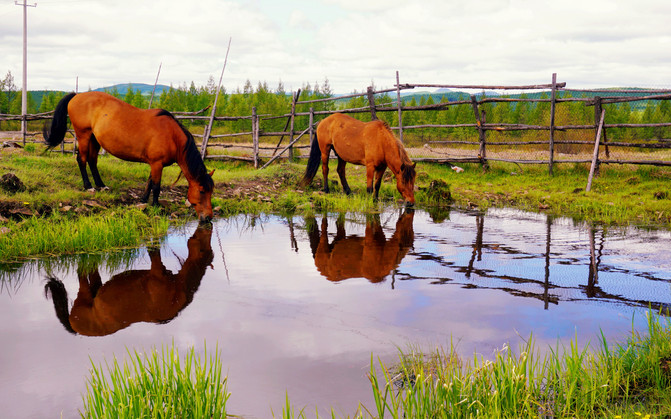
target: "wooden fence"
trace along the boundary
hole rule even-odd
[[[279,158],[305,158],[298,151],[306,149],[318,121],[335,112],[355,114],[360,113],[370,114],[370,119],[377,119],[379,113],[392,112],[397,114],[398,126],[391,127],[402,141],[406,132],[432,128],[473,130],[477,135],[477,141],[454,140],[448,136],[438,140],[425,141],[424,150],[432,151],[429,156],[415,150],[410,153],[413,160],[453,164],[466,163],[478,163],[485,167],[494,161],[522,164],[546,164],[551,175],[555,165],[561,163],[591,163],[594,172],[600,164],[623,164],[671,166],[671,153],[653,153],[671,148],[671,140],[659,139],[641,139],[634,142],[608,141],[607,134],[609,129],[671,127],[671,122],[634,124],[630,123],[604,124],[607,105],[629,102],[671,100],[671,90],[635,90],[636,95],[632,97],[632,90],[569,90],[580,93],[582,97],[560,97],[559,93],[566,90],[566,82],[558,82],[555,73],[548,84],[507,86],[487,85],[417,84],[401,83],[397,71],[394,89],[376,90],[369,86],[365,92],[321,99],[299,101],[300,89],[293,94],[290,109],[283,115],[259,115],[255,106],[249,116],[202,116],[203,111],[187,114],[174,113],[178,119],[208,122],[201,134],[194,132],[194,136],[201,139],[201,151],[205,159],[231,159],[249,161],[256,167],[264,168]],[[483,107],[487,103],[497,104],[506,102],[547,103],[550,107],[550,121],[544,125],[529,125],[513,123],[488,123]],[[470,106],[473,114],[472,123],[403,125],[403,114],[418,111],[442,111],[454,106]],[[467,99],[417,106],[405,105],[400,92],[417,88],[450,89],[466,93]],[[594,123],[556,125],[555,118],[558,107],[571,102],[581,102],[585,107],[594,107]],[[299,106],[313,106],[319,102],[343,103],[346,99],[366,97],[368,105],[357,108],[315,111],[312,107],[306,112],[296,111]],[[215,135],[211,134],[213,125],[249,119],[251,130]],[[571,145],[594,146],[594,154],[582,156],[559,156],[555,150],[558,145]],[[549,94],[547,98],[510,97],[503,95],[488,97],[469,92],[493,91],[542,92]],[[538,131],[533,140],[492,140],[490,132],[503,133],[516,131]],[[496,150],[502,148],[524,149],[524,147],[543,147],[542,157],[526,158],[520,153],[497,154]],[[612,155],[611,150],[615,147],[654,151],[638,158],[623,158]],[[579,140],[557,140],[557,133],[578,130],[593,132],[590,138]],[[0,115],[0,120],[22,120],[31,121],[51,118],[51,113],[24,116]],[[287,120],[283,132],[263,130],[264,122],[278,119]],[[396,98],[389,103],[377,103],[376,96],[394,94]],[[264,141],[264,137],[272,137],[279,140],[275,146]],[[24,144],[28,137],[35,137],[36,133],[22,132]],[[298,117],[306,117],[307,123],[299,127]],[[450,151],[466,148],[467,152],[454,154]],[[247,140],[241,143],[239,136]],[[60,151],[66,151],[63,144]]]

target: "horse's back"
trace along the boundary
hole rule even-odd
[[[170,164],[176,152],[173,137],[180,134],[181,130],[176,122],[169,115],[161,115],[159,109],[146,110],[137,108],[107,93],[92,91],[78,94],[69,102],[68,111],[73,127],[79,136],[85,137],[92,133],[101,146],[113,155],[124,160],[135,161],[162,160],[166,164]]]

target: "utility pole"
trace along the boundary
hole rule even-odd
[[[23,145],[25,146],[26,139],[27,125],[26,114],[27,116],[27,7],[36,7],[37,4],[28,5],[26,0],[21,3],[15,0],[15,5],[23,6],[23,66],[22,89],[22,124]]]

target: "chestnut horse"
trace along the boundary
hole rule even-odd
[[[374,283],[381,282],[397,267],[413,245],[414,239],[413,221],[415,212],[411,209],[407,209],[397,220],[395,231],[388,240],[385,236],[378,214],[370,216],[367,221],[364,237],[356,235],[347,236],[344,225],[344,220],[340,217],[336,223],[337,231],[333,241],[329,244],[328,225],[328,220],[323,217],[321,225],[321,233],[316,224],[316,220],[312,219],[313,226],[309,233],[310,242],[315,264],[319,272],[330,281],[337,282],[352,278],[365,278]]]
[[[79,290],[71,309],[68,311],[68,299],[67,292],[62,282],[55,278],[49,278],[44,290],[51,294],[57,316],[67,331],[76,334],[91,336],[105,336],[116,332],[137,322],[166,323],[176,317],[180,311],[190,304],[208,267],[213,261],[211,242],[212,229],[205,227],[198,227],[187,243],[188,255],[182,263],[180,271],[175,274],[165,268],[162,262],[160,249],[149,249],[151,266],[149,270],[131,270],[116,274],[103,284],[98,269],[87,271],[78,270]]]
[[[158,201],[163,167],[168,166],[176,162],[180,167],[189,185],[187,197],[202,222],[210,221],[213,215],[211,197],[214,185],[211,175],[207,171],[191,133],[167,111],[159,109],[143,110],[126,103],[106,93],[93,91],[78,94],[72,93],[62,98],[56,107],[52,123],[48,131],[45,126],[44,138],[49,149],[58,145],[63,141],[67,128],[67,117],[69,116],[78,141],[77,161],[86,190],[93,189],[86,170],[87,162],[97,189],[107,189],[100,177],[97,166],[98,154],[101,147],[122,160],[148,163],[151,171],[145,191],[141,198],[145,203],[153,191],[153,204],[158,206]]]
[[[329,192],[328,179],[329,168],[328,163],[330,151],[334,150],[338,158],[337,172],[340,178],[343,190],[346,194],[350,194],[351,190],[345,176],[345,164],[350,163],[366,166],[367,182],[367,193],[375,192],[373,197],[377,200],[383,175],[387,167],[392,171],[396,178],[398,190],[409,206],[414,204],[415,163],[411,161],[401,142],[392,133],[388,125],[382,121],[378,120],[365,123],[344,114],[336,113],[329,116],[320,122],[312,141],[310,154],[304,176],[299,185],[304,187],[310,184],[316,174],[321,160],[324,183],[323,188],[324,192]]]

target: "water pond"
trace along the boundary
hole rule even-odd
[[[671,305],[671,234],[667,231],[601,228],[519,211],[492,208],[486,214],[453,210],[437,214],[390,209],[376,216],[337,213],[314,217],[241,216],[217,220],[209,230],[190,225],[174,231],[154,247],[111,254],[39,260],[0,269],[0,366],[0,392],[3,396],[3,414],[13,418],[77,417],[92,361],[98,364],[115,357],[126,360],[128,350],[144,351],[174,345],[183,353],[192,345],[200,353],[218,346],[229,380],[229,413],[251,418],[280,417],[286,393],[295,407],[326,415],[332,407],[338,416],[353,414],[359,402],[373,406],[367,375],[372,355],[390,364],[397,359],[398,348],[418,347],[429,350],[438,345],[455,345],[460,354],[470,358],[474,352],[488,357],[507,344],[515,348],[532,334],[540,349],[577,338],[580,345],[597,342],[601,330],[609,340],[623,340],[634,327],[644,330],[646,310]]]

